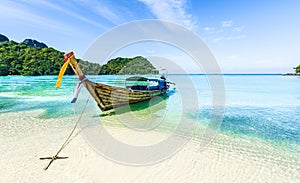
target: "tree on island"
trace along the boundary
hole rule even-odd
[[[155,67],[145,58],[141,56],[137,56],[133,58],[125,58],[119,57],[109,60],[108,63],[103,65],[101,69],[100,74],[104,75],[119,74],[152,74],[155,69]]]
[[[0,71],[0,75],[31,75],[35,76],[40,75],[55,75],[59,73],[60,68],[63,63],[63,53],[56,50],[52,48],[45,48],[33,47],[29,46],[24,43],[18,43],[13,41],[0,42],[0,64],[1,68]],[[68,72],[71,74],[71,70]]]
[[[296,73],[300,73],[300,65],[296,66],[298,67],[294,67]]]
[[[6,41],[0,42],[0,76],[13,75],[29,75],[33,76],[46,75],[56,75],[58,74],[63,63],[64,53],[40,43],[34,40],[30,41],[27,40],[26,42],[18,43],[14,41]],[[80,67],[81,67],[83,72],[87,74],[99,74],[101,67],[99,64],[89,62],[78,59]],[[72,69],[69,66],[65,74],[69,75],[73,75],[74,73]],[[30,45],[25,44],[30,42]]]
[[[33,76],[46,75],[56,75],[58,74],[63,63],[64,53],[53,48],[49,47],[44,43],[35,40],[29,39],[25,39],[22,43],[18,43],[14,41],[10,40],[5,36],[0,34],[0,76],[13,75],[29,75]],[[78,63],[84,73],[88,75],[109,74],[148,74],[152,73],[155,68],[146,58],[139,56],[132,58],[124,58],[120,57],[112,59],[102,66],[97,63],[93,63],[79,59],[78,58]],[[69,66],[65,74],[69,75],[73,75],[74,73],[72,69]]]

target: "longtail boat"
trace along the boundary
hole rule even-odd
[[[125,87],[114,86],[108,85],[102,83],[98,83],[88,80],[81,70],[77,62],[73,52],[64,54],[64,60],[65,62],[60,71],[56,85],[57,89],[59,87],[64,73],[68,65],[73,69],[79,80],[79,82],[76,88],[74,96],[72,103],[76,102],[81,85],[82,84],[84,85],[96,102],[101,110],[106,111],[118,107],[126,105],[131,104],[137,103],[149,100],[157,96],[166,95],[169,89],[170,85],[175,84],[170,82],[166,81],[166,76],[162,75],[159,79],[155,79],[137,76],[128,77],[125,81]]]

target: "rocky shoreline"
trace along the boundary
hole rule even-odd
[[[281,74],[284,76],[300,76],[300,73],[284,73],[286,74]]]

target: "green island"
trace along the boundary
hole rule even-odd
[[[53,48],[49,47],[44,43],[31,39],[26,39],[20,43],[10,40],[5,36],[0,34],[0,76],[15,75],[31,76],[50,75],[56,75],[58,74],[63,63],[64,53]],[[107,63],[101,66],[100,64],[82,60],[78,59],[79,64],[83,72],[88,75],[101,75],[124,74],[149,74],[154,72],[157,73],[154,66],[145,58],[141,56],[137,56],[133,58],[124,58],[120,57],[109,60]],[[69,75],[73,75],[74,73],[72,69],[68,67],[65,74]]]
[[[300,65],[298,65],[298,66],[294,68],[296,73],[300,73]]]
[[[296,71],[293,73],[286,73],[282,75],[284,76],[300,76],[300,65],[297,65],[299,66],[292,68]]]
[[[137,56],[133,58],[126,58],[118,57],[114,59],[111,59],[108,63],[103,65],[101,68],[100,74],[106,75],[117,74],[145,74],[156,73],[158,72],[152,64],[145,58],[141,56]]]

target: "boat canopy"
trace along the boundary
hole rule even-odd
[[[129,88],[137,90],[158,90],[167,89],[167,83],[165,80],[161,79],[149,78],[137,76],[135,76],[127,78],[125,84],[127,89],[128,88]]]
[[[150,79],[143,77],[138,76],[134,76],[132,77],[126,78],[126,81],[147,81]]]
[[[151,81],[158,82],[162,82],[165,80],[163,79],[148,78],[139,76],[134,76],[132,77],[126,78],[126,81]]]

